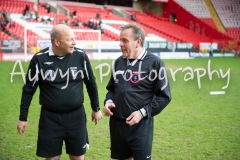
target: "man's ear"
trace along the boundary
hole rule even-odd
[[[57,47],[58,46],[60,45],[60,41],[56,38],[54,39],[54,43]]]
[[[136,48],[139,48],[140,44],[139,46],[139,43],[137,43]]]
[[[139,48],[141,45],[142,39],[140,37],[137,41],[137,45],[136,48]]]

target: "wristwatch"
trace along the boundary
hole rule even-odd
[[[95,112],[98,112],[100,109],[100,107],[95,108],[91,109]]]

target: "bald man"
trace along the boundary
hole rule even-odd
[[[73,30],[69,27],[61,24],[54,26],[50,34],[51,38],[51,46],[35,54],[31,60],[26,77],[26,82],[23,86],[19,120],[17,125],[18,133],[23,134],[27,128],[27,122],[28,110],[33,96],[38,86],[39,86],[40,92],[39,102],[41,106],[41,110],[39,122],[37,149],[37,156],[45,158],[48,160],[59,160],[62,150],[63,141],[65,141],[66,148],[66,152],[69,156],[71,160],[83,160],[85,154],[89,144],[88,139],[88,135],[86,127],[86,116],[83,104],[84,99],[83,92],[83,81],[85,84],[91,101],[92,115],[92,120],[97,124],[102,117],[99,105],[98,92],[97,87],[90,62],[84,51],[78,48],[74,47],[76,43]]]

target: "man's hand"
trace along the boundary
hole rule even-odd
[[[95,125],[101,120],[102,116],[102,114],[100,110],[98,112],[92,111],[92,121],[96,122],[95,123]]]
[[[115,108],[116,107],[114,103],[110,102],[108,103],[106,103],[103,109],[105,117],[106,116],[112,116],[113,114],[110,109]]]
[[[19,120],[17,124],[17,129],[20,135],[21,134],[25,132],[26,132],[27,128],[27,122],[23,121],[21,121]]]
[[[137,111],[133,112],[126,120],[126,123],[131,126],[135,124],[139,123],[139,122],[142,118],[142,116],[140,112],[141,111]]]

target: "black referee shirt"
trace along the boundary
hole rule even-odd
[[[107,92],[105,103],[107,100],[111,100],[116,104],[116,108],[111,109],[114,117],[124,120],[133,112],[143,108],[146,110],[148,118],[154,116],[158,114],[168,105],[171,100],[170,88],[164,64],[161,59],[154,55],[143,50],[137,59],[131,62],[127,59],[121,56],[115,62],[115,68],[113,69],[113,73],[107,86],[108,94]]]
[[[39,102],[42,107],[50,111],[58,113],[66,113],[75,110],[83,105],[84,98],[83,93],[83,82],[85,83],[91,102],[91,106],[93,110],[99,108],[98,90],[90,63],[88,57],[85,52],[75,47],[73,53],[60,57],[56,56],[53,52],[51,47],[44,49],[34,55],[30,63],[26,77],[26,83],[23,87],[21,104],[20,107],[20,116],[19,120],[25,121],[27,120],[28,110],[33,96],[38,86],[39,86],[40,90],[40,95]]]

